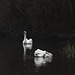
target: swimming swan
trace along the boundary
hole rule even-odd
[[[24,31],[24,37],[23,44],[32,44],[32,39],[31,38],[29,39],[26,38],[26,31]]]
[[[37,57],[52,57],[53,56],[52,53],[50,53],[44,50],[44,51],[40,49],[38,49],[34,52],[34,56]]]
[[[38,67],[45,66],[47,63],[51,63],[53,58],[53,55],[50,53],[44,50],[44,51],[40,49],[37,49],[34,53],[34,57],[35,55],[34,60],[35,66]]]

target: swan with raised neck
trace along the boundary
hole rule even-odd
[[[27,32],[25,30],[24,33],[24,37],[23,44],[32,44],[32,39],[30,39],[32,38],[28,39],[26,37]]]

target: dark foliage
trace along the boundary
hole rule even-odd
[[[74,10],[75,5],[75,1],[73,0],[0,0],[0,34],[1,36],[5,36],[6,33],[8,35],[6,36],[11,36],[13,38],[20,38],[22,37],[23,39],[23,31],[26,30],[28,34],[27,35],[28,37],[37,38],[37,37],[41,38],[45,38],[52,37],[50,36],[58,33],[66,33],[66,34],[70,32],[71,34],[72,30],[75,30],[74,28],[75,20],[75,8]]]

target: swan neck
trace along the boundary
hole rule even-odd
[[[26,41],[26,35],[24,33],[24,38]]]

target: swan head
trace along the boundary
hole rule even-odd
[[[26,35],[26,33],[28,32],[24,31],[24,35]]]

